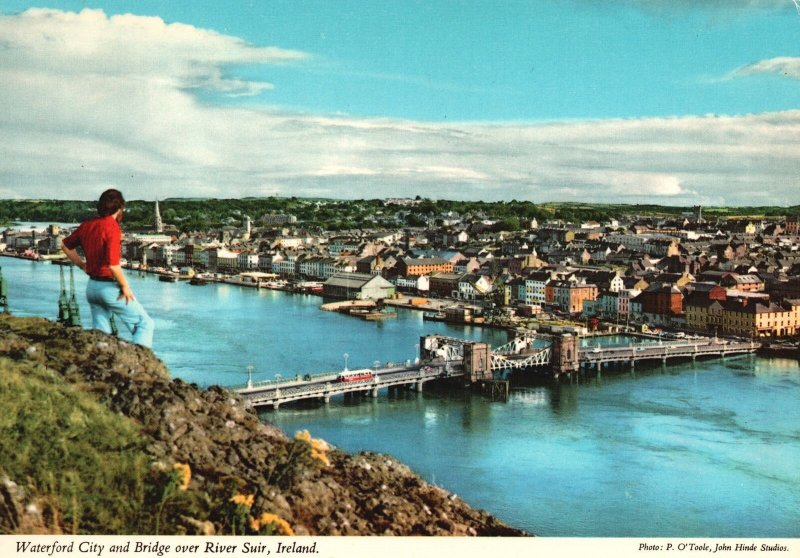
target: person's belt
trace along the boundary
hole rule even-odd
[[[113,278],[99,277],[90,277],[91,280],[103,282],[115,282],[117,281]]]

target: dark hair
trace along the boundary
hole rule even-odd
[[[114,214],[120,209],[124,209],[125,205],[125,201],[121,193],[115,189],[108,189],[102,193],[97,204],[97,211],[100,216],[106,216]]]

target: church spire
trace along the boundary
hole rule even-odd
[[[163,224],[160,213],[159,208],[159,203],[157,199],[155,201],[155,232],[159,233],[163,233]]]

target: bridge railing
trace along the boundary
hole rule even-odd
[[[301,390],[306,391],[331,389],[325,386],[369,386],[379,384],[386,381],[384,378],[391,376],[395,378],[422,379],[428,379],[436,377],[454,375],[454,366],[446,366],[446,363],[408,367],[389,362],[384,368],[372,369],[375,373],[374,378],[349,382],[337,382],[340,373],[326,373],[310,375],[304,380],[297,381],[293,378],[285,380],[254,383],[249,387],[233,388],[237,392],[244,396],[265,394],[288,390]]]
[[[760,343],[736,341],[731,342],[727,341],[720,342],[706,341],[707,342],[672,343],[660,345],[656,344],[640,345],[635,345],[624,347],[610,347],[602,348],[596,347],[589,350],[580,350],[579,355],[580,362],[590,362],[602,360],[624,360],[663,357],[668,357],[700,355],[717,355],[730,353],[753,352],[759,347]]]
[[[303,384],[311,382],[318,382],[328,378],[335,379],[340,372],[320,372],[322,373],[308,374],[303,375],[299,374],[290,376],[257,381],[250,383],[234,386],[231,388],[235,390],[256,389],[260,389],[272,387]]]
[[[272,389],[237,390],[250,404],[259,405],[309,398],[335,395],[349,392],[428,380],[449,375],[447,367],[443,366],[434,367],[428,366],[411,369],[397,368],[390,370],[384,370],[384,375],[377,375],[370,379],[347,382],[326,381],[322,382],[306,382],[298,384],[286,385]]]
[[[335,380],[345,370],[322,372],[311,374],[302,374],[290,375],[285,377],[281,376],[273,379],[261,380],[243,384],[235,385],[230,388],[236,391],[259,390],[312,383],[317,383],[328,379]],[[375,371],[381,371],[414,366],[411,360],[408,360],[403,363],[398,363],[390,361],[384,363],[377,361],[373,362],[370,368]]]

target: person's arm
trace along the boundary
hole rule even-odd
[[[126,304],[130,301],[135,299],[134,295],[128,284],[124,273],[120,265],[109,265],[109,269],[120,287],[120,295],[117,300],[124,298]]]
[[[78,253],[76,249],[69,248],[62,244],[62,250],[64,253],[72,263],[81,269],[85,271],[85,262],[81,258]]]

